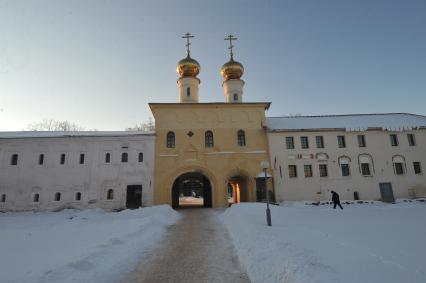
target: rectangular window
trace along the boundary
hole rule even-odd
[[[303,137],[300,137],[301,142],[301,146],[304,150],[305,149],[309,148],[309,144],[308,137],[306,136],[301,136]]]
[[[420,162],[413,162],[414,172],[416,174],[420,174],[422,173],[421,166]]]
[[[44,154],[39,154],[38,164],[41,165],[45,164],[44,163]]]
[[[327,165],[325,164],[320,164],[319,167],[320,177],[327,177],[328,175]]]
[[[304,165],[304,171],[305,177],[311,177],[313,176],[312,169],[312,165]]]
[[[363,135],[359,135],[357,136],[358,142],[359,147],[366,147],[366,145],[365,136]]]
[[[391,134],[390,137],[391,145],[394,146],[398,146],[398,139],[396,134]]]
[[[370,170],[370,168],[369,163],[361,163],[361,172],[363,176],[369,176],[371,175]]]
[[[407,134],[407,135],[409,146],[415,146],[416,144],[415,138],[414,134]]]
[[[79,163],[80,164],[84,164],[85,160],[85,154],[80,154]]]
[[[138,161],[139,163],[143,162],[143,154],[141,151],[138,155]]]
[[[394,164],[395,170],[395,174],[398,175],[402,175],[404,174],[403,163],[399,162],[395,162]]]
[[[350,175],[349,164],[341,164],[341,168],[342,176],[348,176]]]
[[[316,136],[316,147],[319,148],[324,148],[324,141],[323,136]]]
[[[289,165],[288,167],[289,173],[289,177],[292,178],[296,178],[297,176],[297,169],[296,165]]]
[[[60,163],[61,165],[65,164],[66,156],[65,154],[61,154],[60,159]]]
[[[190,88],[188,86],[187,91],[187,97],[191,96],[190,95]]]
[[[341,148],[345,148],[346,146],[345,140],[345,136],[337,136],[338,142],[338,147]]]
[[[105,163],[110,163],[111,155],[110,153],[106,153],[105,156]]]
[[[16,166],[18,163],[18,154],[14,154],[11,156],[10,165]]]
[[[287,137],[285,138],[286,142],[286,148],[289,149],[294,149],[294,138],[292,137]]]

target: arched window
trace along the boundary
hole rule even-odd
[[[171,131],[167,133],[167,148],[175,148],[175,136],[174,132]]]
[[[6,194],[2,194],[1,197],[0,202],[5,203],[6,201]]]
[[[360,173],[364,176],[372,176],[374,172],[374,165],[373,160],[370,154],[364,153],[365,154],[360,154],[358,157],[358,162]]]
[[[127,152],[123,152],[121,158],[121,162],[123,163],[127,163],[128,161],[128,153]]]
[[[233,99],[234,101],[238,101],[238,94],[234,94],[233,97]]]
[[[213,147],[214,145],[214,140],[212,131],[206,131],[205,134],[205,146],[208,147]]]
[[[240,146],[244,146],[246,145],[245,132],[243,130],[239,130],[237,134],[238,145]]]
[[[17,165],[18,163],[18,154],[12,154],[11,158],[10,165]]]
[[[139,163],[143,162],[143,154],[141,151],[138,155],[138,161]]]
[[[400,155],[395,155],[392,157],[392,161],[394,169],[394,173],[397,175],[404,175],[404,174],[406,170],[405,157]]]
[[[37,193],[33,195],[33,202],[39,202],[39,194]]]
[[[113,189],[109,189],[107,192],[107,199],[109,200],[113,200],[114,198],[114,193]]]
[[[80,201],[81,199],[81,194],[82,196],[81,192],[77,192],[75,195],[75,199],[76,201]]]
[[[57,192],[56,194],[55,192],[54,201],[60,201],[61,197],[61,193],[60,192]]]

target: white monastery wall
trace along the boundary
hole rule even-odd
[[[332,197],[330,191],[334,190],[340,194],[341,199],[354,200],[354,192],[358,192],[360,199],[381,199],[379,183],[390,181],[395,198],[417,197],[426,195],[426,176],[424,171],[426,167],[426,130],[420,129],[410,131],[394,132],[378,130],[372,130],[356,132],[337,131],[299,131],[295,130],[274,132],[268,132],[268,139],[272,166],[275,162],[273,173],[277,201],[292,200],[328,200]],[[370,176],[365,176],[361,173],[360,162],[363,156],[371,156]],[[393,160],[401,160],[405,160],[403,167],[404,171],[402,175],[396,174]],[[341,163],[348,159],[350,171],[349,176],[342,176]],[[319,169],[319,164],[327,164],[328,177],[320,177]],[[296,165],[297,171],[297,177],[290,178],[288,165]],[[294,137],[294,149],[286,149],[286,137]],[[305,177],[304,165],[312,165],[313,177]],[[309,141],[309,148],[302,149],[300,136],[307,136]],[[316,148],[316,136],[323,136],[324,142],[324,148]],[[359,147],[357,135],[365,135],[366,147]],[[345,136],[346,148],[339,148],[337,136]],[[398,146],[391,146],[390,134],[398,135]],[[410,133],[415,135],[415,145],[410,147],[407,136]],[[414,171],[413,162],[420,162],[422,172],[417,174]]]
[[[88,137],[52,137],[12,138],[0,139],[0,211],[11,210],[15,211],[26,210],[55,210],[65,208],[99,207],[109,209],[118,209],[126,207],[126,194],[128,185],[142,185],[142,206],[148,206],[153,204],[153,193],[154,181],[153,177],[154,159],[154,135],[135,135],[129,136],[104,137],[100,136]],[[121,157],[124,152],[128,153],[128,162],[122,162]],[[108,189],[113,189],[113,199],[107,199],[107,193]],[[12,165],[12,160],[14,154],[18,155],[17,165]],[[44,154],[44,164],[39,164],[39,155]],[[61,154],[65,154],[65,164],[60,164]],[[55,200],[55,195],[58,191],[61,195],[59,201]],[[106,163],[106,153],[110,153],[110,162]],[[84,154],[84,162],[80,165],[80,154]],[[39,201],[34,201],[34,194],[39,194]],[[76,195],[80,191],[82,200],[77,200]],[[139,153],[143,153],[143,161],[139,162]]]

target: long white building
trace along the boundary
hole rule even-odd
[[[99,207],[109,209],[129,208],[153,205],[154,133],[124,132],[2,132],[0,136],[0,211],[39,210],[54,210],[69,208]]]
[[[424,171],[426,164],[426,116],[401,113],[388,114],[316,116],[282,117],[272,117],[267,119],[269,148],[271,161],[274,165],[273,176],[277,201],[292,200],[330,200],[330,190],[338,192],[343,199],[351,200],[358,199],[390,200],[394,197],[399,198],[426,196],[426,175]]]

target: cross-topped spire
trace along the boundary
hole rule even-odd
[[[187,33],[183,36],[181,37],[184,38],[187,40],[186,48],[187,46],[187,54],[189,58],[190,55],[190,51],[189,46],[191,45],[190,40],[190,38],[194,38],[194,36],[189,33]]]
[[[234,46],[232,45],[232,41],[235,40],[237,40],[237,38],[230,34],[231,35],[226,36],[224,40],[228,40],[229,42],[229,48],[227,49],[230,49],[230,55],[232,61],[233,59],[233,53],[232,49]]]

